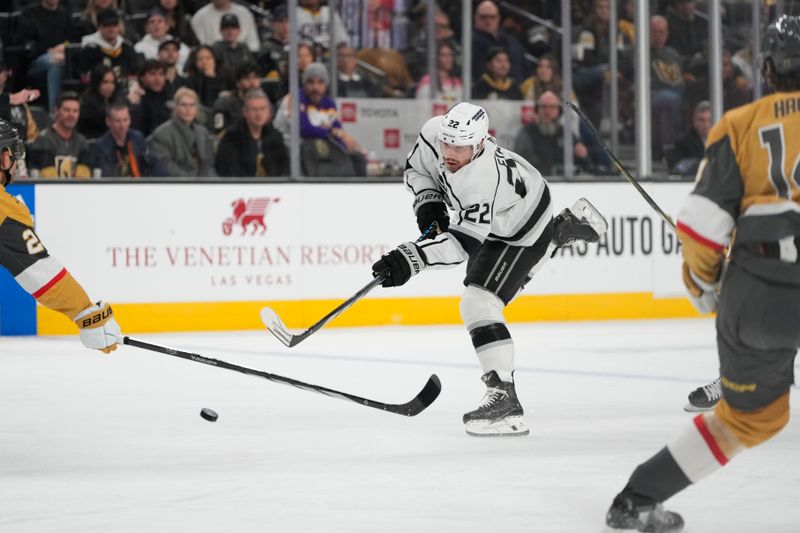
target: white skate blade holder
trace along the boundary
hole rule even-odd
[[[530,431],[524,423],[523,417],[519,416],[511,416],[495,420],[471,420],[465,424],[465,429],[468,435],[478,437],[509,437],[526,436],[530,434]]]
[[[579,219],[585,219],[593,229],[597,232],[598,236],[602,236],[608,230],[608,224],[606,220],[598,210],[585,198],[580,198],[568,209]]]
[[[704,407],[696,406],[688,402],[684,407],[684,411],[692,413],[701,412],[711,411],[715,408],[716,404],[709,407]]]

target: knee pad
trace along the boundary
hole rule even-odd
[[[780,432],[789,420],[789,393],[787,392],[770,404],[760,409],[753,411],[742,411],[732,408],[724,399],[720,401],[715,410],[715,415],[721,419],[728,428],[745,447],[753,447],[764,442]]]
[[[485,289],[471,285],[465,289],[460,302],[460,313],[463,321],[468,330],[494,323],[505,323],[503,312],[505,306],[500,298]]]

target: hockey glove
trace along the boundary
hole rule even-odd
[[[395,249],[385,254],[372,266],[373,272],[373,276],[377,277],[381,275],[386,275],[382,285],[384,287],[393,287],[400,286],[406,283],[412,276],[417,274],[426,266],[422,252],[417,247],[414,243],[408,242],[400,245]]]
[[[418,194],[415,200],[415,209],[419,231],[423,233],[429,228],[432,223],[436,222],[438,229],[430,232],[428,238],[434,238],[439,233],[447,231],[449,224],[449,216],[446,204],[443,200],[443,197],[440,192],[428,190]]]
[[[720,286],[720,282],[712,283],[703,280],[693,272],[685,262],[683,264],[683,280],[689,293],[690,300],[695,308],[701,313],[706,314],[716,311],[718,300],[718,293]]]
[[[100,350],[106,354],[116,349],[118,343],[121,342],[122,334],[119,326],[113,315],[113,311],[108,304],[101,302],[97,302],[96,304],[86,309],[77,315],[74,320],[80,329],[80,337],[81,341],[86,347]]]

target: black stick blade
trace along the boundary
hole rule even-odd
[[[437,375],[432,374],[426,384],[413,400],[405,404],[397,405],[387,405],[385,409],[392,412],[410,417],[419,414],[432,404],[438,397],[441,391],[441,382]]]

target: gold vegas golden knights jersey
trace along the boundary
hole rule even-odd
[[[0,186],[0,265],[8,270],[18,283],[40,303],[67,316],[72,319],[82,311],[93,305],[85,291],[64,267],[54,258],[50,256],[34,231],[32,218],[28,209],[24,204],[6,192],[4,187]]]
[[[775,243],[796,251],[795,237],[800,235],[800,91],[774,93],[745,106],[731,110],[713,127],[708,136],[704,158],[700,164],[694,189],[679,214],[677,226],[686,265],[703,280],[713,283],[718,279],[725,249],[731,242],[735,231],[737,245],[748,243]],[[690,286],[684,270],[684,281]]]

